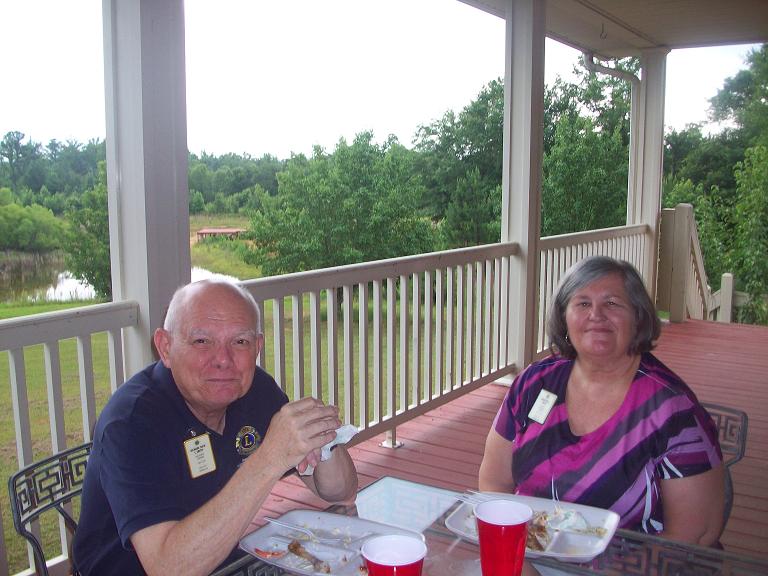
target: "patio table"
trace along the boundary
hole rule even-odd
[[[460,493],[411,481],[385,476],[360,491],[353,506],[335,505],[325,509],[330,512],[363,518],[422,532],[426,539],[428,553],[422,576],[481,576],[478,548],[476,544],[463,540],[445,527],[445,519],[462,503],[455,498]],[[676,542],[632,531],[618,529],[604,553],[587,565],[563,562],[553,558],[537,558],[535,562],[543,575],[590,574],[641,576],[768,575],[768,559],[746,556],[727,551]],[[246,557],[218,572],[213,576],[280,576],[287,573],[254,557]]]

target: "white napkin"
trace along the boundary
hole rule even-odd
[[[325,445],[321,448],[321,461],[327,461],[331,456],[331,449],[336,445],[341,444],[345,444],[359,432],[357,426],[351,425],[343,425],[336,430],[336,437],[330,442]],[[314,467],[310,465],[301,475],[311,475],[314,471]]]

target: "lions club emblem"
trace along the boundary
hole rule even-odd
[[[251,426],[244,426],[238,433],[236,437],[236,449],[239,455],[245,458],[257,449],[261,442],[261,435]]]

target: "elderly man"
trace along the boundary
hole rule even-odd
[[[98,421],[84,485],[80,523],[74,541],[74,562],[82,576],[97,575],[167,574],[204,575],[237,557],[236,545],[276,482],[292,470],[315,466],[312,476],[301,476],[311,490],[329,502],[349,500],[357,491],[357,477],[353,462],[343,445],[331,452],[331,459],[320,461],[321,447],[335,438],[335,430],[340,424],[337,408],[310,397],[290,402],[272,378],[255,364],[263,345],[259,307],[249,293],[232,283],[208,280],[181,287],[171,300],[163,328],[155,331],[154,342],[161,359],[127,381],[109,400]]]

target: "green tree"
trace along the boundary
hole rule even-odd
[[[64,195],[78,194],[93,187],[98,175],[98,161],[104,159],[105,151],[103,142],[93,141],[84,146],[78,142],[70,141],[64,144],[52,139],[45,148],[46,168],[45,185],[51,194]]]
[[[631,85],[628,81],[605,74],[596,74],[588,71],[582,67],[578,67],[574,70],[579,78],[579,88],[575,94],[581,108],[585,109],[600,131],[621,136],[623,146],[628,147],[631,99]],[[627,58],[614,61],[611,67],[618,70],[638,76],[640,69],[639,59],[633,58]]]
[[[681,174],[686,160],[692,153],[695,150],[701,146],[704,139],[701,130],[701,124],[688,124],[684,130],[680,131],[673,130],[666,134],[664,144],[664,153],[663,160],[664,176],[668,178],[682,178]]]
[[[566,82],[558,76],[552,86],[545,86],[544,103],[544,130],[543,144],[544,156],[550,154],[555,142],[556,127],[562,117],[568,117],[573,119],[579,115],[579,87],[575,84]]]
[[[670,178],[665,181],[662,203],[664,208],[673,208],[681,203],[691,204],[694,208],[694,214],[700,243],[708,279],[713,290],[719,289],[722,274],[731,270],[730,255],[733,235],[728,232],[734,228],[732,208],[722,202],[722,198],[717,190],[710,191],[712,194],[705,194],[701,184],[696,185],[690,180],[679,180],[675,178]]]
[[[201,192],[197,190],[190,190],[189,209],[191,214],[198,214],[203,212],[205,208],[205,201]]]
[[[237,179],[232,168],[227,165],[225,165],[215,171],[213,175],[214,201],[215,202],[218,195],[224,196],[229,195],[237,191]]]
[[[477,191],[483,191],[485,187],[480,176],[479,169],[474,167],[467,176],[460,178],[454,191],[441,228],[443,237],[443,243],[446,247],[473,246],[500,241],[501,186],[497,185],[481,196]]]
[[[13,192],[17,202],[25,206],[37,204],[50,209],[57,215],[62,215],[82,191],[92,188],[96,180],[98,161],[105,158],[105,142],[97,140],[91,140],[85,145],[70,141],[65,144],[53,139],[44,147],[33,141],[25,142],[23,132],[8,132],[0,143],[0,185],[9,187]]]
[[[205,210],[208,213],[216,214],[220,214],[228,212],[228,207],[227,198],[223,192],[216,192],[213,201],[207,204]]]
[[[710,194],[715,186],[722,201],[732,206],[735,201],[736,191],[736,183],[734,175],[734,168],[737,162],[743,160],[745,147],[743,139],[737,131],[725,130],[723,132],[703,138],[698,146],[690,150],[682,162],[677,176],[683,180],[688,179],[697,184],[701,184],[706,195]]]
[[[628,162],[630,83],[605,75],[594,75],[578,67],[579,84],[568,83],[559,78],[545,90],[544,130],[545,178],[543,189],[543,234],[551,234],[619,225],[625,223]],[[477,99],[464,108],[458,116],[449,110],[438,122],[419,127],[414,146],[419,153],[417,169],[424,177],[426,190],[424,207],[436,221],[441,222],[442,236],[448,247],[469,245],[485,237],[480,231],[500,230],[500,209],[490,213],[484,208],[488,199],[500,189],[502,172],[503,82],[496,80],[484,87]],[[630,59],[614,63],[615,68],[635,73],[639,70],[639,61]]]
[[[601,131],[590,118],[565,116],[558,121],[552,151],[544,158],[544,177],[542,197],[542,235],[547,236],[622,225],[626,222],[626,208],[628,165],[627,150],[623,142],[623,135],[620,124],[611,132]]]
[[[735,123],[748,146],[753,146],[757,144],[768,145],[768,44],[763,44],[759,49],[751,51],[747,57],[747,68],[738,72],[735,76],[729,78],[724,82],[723,87],[710,101],[712,120],[721,121],[729,120]]]
[[[220,192],[226,197],[237,194],[256,185],[260,186],[271,195],[277,194],[277,174],[283,170],[285,163],[270,155],[265,155],[258,159],[254,159],[248,155],[239,155],[230,153],[219,156],[210,155],[204,152],[199,157],[191,153],[189,161],[189,189],[199,190],[203,195],[206,203],[211,203],[214,199],[216,193]]]
[[[284,162],[269,154],[266,154],[256,161],[253,172],[253,184],[259,186],[273,196],[277,194],[278,186],[277,174],[283,170],[284,166]]]
[[[226,213],[251,213],[261,208],[263,199],[267,193],[258,183],[230,196],[226,200]]]
[[[429,214],[437,221],[444,219],[454,198],[459,198],[466,202],[468,194],[474,193],[478,202],[483,202],[501,182],[503,143],[503,82],[498,79],[491,82],[480,91],[477,98],[463,109],[457,117],[453,111],[448,111],[440,120],[418,128],[414,148],[419,152],[416,169],[422,176],[425,185],[424,206]],[[472,177],[477,189],[457,191],[457,187],[464,186],[472,171],[476,174]],[[456,245],[467,245],[471,242],[470,238],[455,236]],[[479,229],[489,223],[477,222],[468,224],[468,229]]]
[[[330,156],[317,146],[312,157],[296,156],[287,162],[285,171],[278,175],[279,189],[277,196],[262,196],[262,207],[252,218],[249,234],[256,247],[250,255],[252,262],[260,264],[265,275],[271,275],[381,259],[429,251],[434,244],[431,223],[419,217],[416,209],[422,187],[412,170],[412,153],[392,139],[380,146],[372,142],[373,136],[369,131],[356,135],[354,142],[350,146],[342,139]]]
[[[742,309],[740,320],[751,323],[768,324],[768,307],[764,296],[768,293],[768,148],[763,145],[746,150],[744,161],[736,167],[736,175],[739,197],[735,209],[735,215],[739,224],[736,228],[736,241],[732,256],[737,281],[750,296],[750,303]]]
[[[0,160],[6,164],[12,188],[15,190],[24,182],[25,177],[33,173],[36,184],[39,179],[37,161],[40,157],[40,145],[33,142],[23,143],[25,136],[22,132],[13,131],[6,134],[0,143]],[[33,189],[39,189],[39,184],[37,188],[30,186]]]
[[[214,191],[212,183],[212,174],[206,165],[199,161],[193,156],[190,161],[188,179],[188,186],[190,190],[194,190],[198,192],[202,195],[205,202],[209,202],[213,200],[214,195]]]
[[[105,163],[101,162],[99,168],[99,178],[95,187],[81,196],[77,207],[70,210],[67,214],[70,225],[65,260],[67,267],[76,278],[87,281],[101,297],[111,298],[111,267],[110,260],[108,206]]]
[[[4,205],[0,205],[0,249],[34,252],[48,252],[56,249],[63,244],[65,224],[53,215],[51,211],[39,205],[21,206],[15,203],[11,203]]]
[[[7,187],[0,187],[0,207],[8,205],[14,202],[14,195],[11,189]]]

